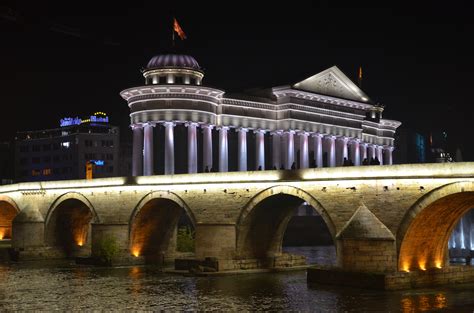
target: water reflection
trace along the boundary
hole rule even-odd
[[[474,285],[462,285],[450,288],[445,288],[388,292],[306,284],[306,272],[291,272],[215,277],[188,277],[164,274],[157,268],[149,267],[136,267],[106,268],[77,266],[68,262],[54,264],[46,263],[0,265],[0,311],[31,310],[59,310],[63,311],[86,310],[164,310],[175,311],[179,310],[206,311],[212,310],[223,311],[308,311],[353,312],[366,311],[383,312],[396,311],[411,312],[441,309],[451,309],[457,312],[466,310],[474,307]]]

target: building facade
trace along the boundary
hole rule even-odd
[[[88,162],[93,164],[93,176],[98,178],[118,176],[119,148],[119,128],[109,124],[107,115],[102,112],[98,112],[85,119],[75,118],[67,118],[61,119],[60,128],[34,131],[18,132],[15,141],[15,177],[17,182],[74,179],[86,179],[86,166]]]
[[[368,96],[335,66],[294,84],[258,90],[240,94],[227,94],[222,90],[203,85],[204,72],[195,59],[188,55],[169,54],[154,56],[143,71],[145,85],[122,90],[121,95],[127,102],[131,112],[131,125],[133,132],[133,153],[132,176],[143,175],[189,173],[215,171],[219,172],[276,169],[290,169],[314,167],[330,167],[346,165],[379,164],[392,164],[392,153],[394,145],[394,135],[401,122],[382,118],[383,106],[372,103]]]

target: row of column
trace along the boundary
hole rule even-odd
[[[301,131],[287,130],[289,131],[271,131],[273,148],[272,166],[278,169],[296,169],[295,152],[295,134],[299,135],[300,168],[309,168],[309,136],[313,137],[314,162],[316,167],[323,167],[323,153],[327,152],[327,165],[331,167],[344,165],[348,160],[350,151],[352,164],[356,166],[361,165],[365,159],[369,162],[376,159],[381,164],[392,165],[392,155],[393,147],[387,147],[364,143],[357,139],[341,136],[326,135]],[[142,125],[133,125],[133,157],[132,176],[153,175],[153,129],[156,123],[146,123]],[[197,131],[198,123],[189,122],[185,123],[188,134],[188,173],[194,173],[198,172],[197,155]],[[174,174],[174,122],[164,122],[165,132],[164,148],[165,152],[165,174]],[[228,136],[229,126],[220,126],[216,128],[219,132],[219,172],[228,172]],[[201,125],[203,133],[203,169],[211,170],[213,162],[212,155],[212,125]],[[238,128],[238,171],[247,171],[247,128]],[[256,138],[256,170],[265,170],[265,130],[258,129],[254,131]]]

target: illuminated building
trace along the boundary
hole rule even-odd
[[[118,127],[110,125],[106,114],[102,112],[98,112],[84,119],[77,118],[65,118],[61,119],[59,128],[34,131],[17,132],[15,143],[15,173],[16,181],[37,181],[71,179],[81,179],[85,178],[86,161],[94,163],[93,177],[109,177],[118,176],[119,148],[119,131]]]
[[[204,72],[196,60],[188,55],[169,54],[154,56],[142,72],[145,79],[145,85],[122,90],[121,95],[128,103],[131,113],[131,126],[133,130],[133,156],[132,175],[193,173],[211,170],[223,172],[254,170],[342,166],[345,159],[355,165],[361,165],[364,159],[378,159],[381,164],[391,164],[395,132],[400,122],[382,118],[383,106],[374,104],[365,93],[335,66],[294,84],[253,91],[241,94],[227,94],[222,90],[203,85]]]

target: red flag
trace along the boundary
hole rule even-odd
[[[174,18],[173,27],[174,31],[177,33],[181,40],[183,40],[187,38],[184,32],[180,26],[176,18]]]

